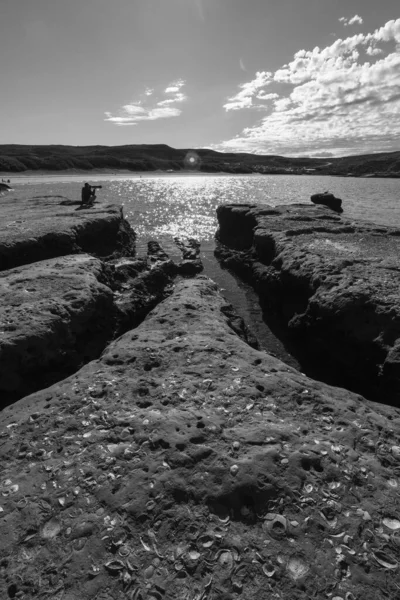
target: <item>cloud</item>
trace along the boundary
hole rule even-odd
[[[244,71],[246,71],[246,68],[244,62],[242,58],[240,58],[239,63],[240,69]]]
[[[284,153],[294,155],[328,152],[336,154],[391,150],[397,148],[400,132],[400,19],[389,21],[382,27],[370,33],[353,35],[344,39],[338,39],[324,48],[315,47],[311,50],[299,50],[288,64],[283,65],[273,73],[263,71],[248,83],[241,84],[239,93],[231,97],[225,105],[225,110],[236,110],[256,107],[265,113],[262,118],[233,138],[213,147],[218,150],[269,153]],[[254,104],[256,100],[269,100],[264,105]],[[267,94],[264,87],[269,85]]]
[[[187,96],[181,92],[177,92],[174,97],[165,99],[166,100],[159,101],[156,106],[165,106],[178,102],[182,102],[186,100]]]
[[[362,24],[363,22],[363,18],[356,14],[354,17],[350,18],[342,17],[338,19],[341,22],[346,26],[352,25],[357,23],[358,24]]]
[[[253,98],[259,90],[267,86],[272,80],[272,73],[264,71],[262,72],[257,72],[255,77],[252,81],[240,85],[240,91],[235,95],[229,98],[227,103],[224,106],[226,111],[243,109],[244,108],[253,108],[258,106],[253,104]]]
[[[260,91],[256,96],[257,99],[264,100],[270,100],[279,98],[279,94],[275,93],[265,93],[264,91]]]
[[[169,84],[168,87],[163,91],[168,94],[170,93],[174,93],[179,92],[180,89],[185,85],[185,81],[181,79],[179,80],[178,80]]]
[[[178,117],[182,111],[173,104],[184,102],[188,97],[179,91],[185,84],[184,80],[179,80],[168,85],[163,94],[168,94],[168,97],[161,100],[157,99],[155,104],[150,105],[149,97],[153,95],[155,90],[150,88],[146,88],[141,99],[131,103],[123,105],[115,114],[109,111],[105,112],[105,121],[110,122],[118,126],[132,126],[144,121],[152,121],[169,118]]]

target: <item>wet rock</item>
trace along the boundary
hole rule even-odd
[[[398,265],[400,246],[400,233],[397,229],[360,222],[347,221],[325,208],[301,204],[281,207],[224,205],[218,208],[219,229],[218,236],[220,243],[216,253],[223,264],[253,284],[259,295],[264,315],[273,329],[282,327],[303,370],[316,378],[354,390],[378,401],[397,403],[400,397],[400,271]]]
[[[334,194],[327,192],[315,194],[311,196],[311,202],[317,205],[323,205],[338,213],[343,213],[342,204],[342,200],[334,196]]]
[[[226,304],[211,281],[202,276],[176,283],[173,293],[156,307],[139,326],[113,342],[100,357],[69,378],[45,390],[23,398],[2,412],[0,428],[0,457],[2,469],[0,484],[0,598],[19,594],[28,600],[42,596],[52,598],[212,598],[319,597],[365,598],[396,597],[398,584],[399,470],[400,410],[374,403],[345,390],[314,381],[276,359],[248,345],[232,329],[222,309]]]

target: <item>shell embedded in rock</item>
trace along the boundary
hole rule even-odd
[[[297,580],[305,576],[309,570],[309,566],[301,559],[297,557],[292,557],[288,562],[286,567],[288,572],[292,579]]]
[[[400,446],[393,446],[392,445],[391,450],[393,457],[397,459],[398,460],[400,460]]]
[[[45,539],[52,539],[58,535],[58,534],[61,530],[61,525],[57,518],[52,518],[44,524],[41,530],[41,537]]]
[[[268,513],[265,518],[266,519],[264,524],[269,532],[269,533],[282,534],[286,532],[287,528],[287,519],[281,515],[278,514]]]
[[[382,566],[389,569],[396,569],[398,566],[398,562],[393,558],[387,554],[382,551],[376,551],[373,555],[374,559]]]
[[[104,564],[104,566],[109,573],[113,575],[117,575],[120,572],[125,568],[125,566],[123,562],[118,560],[112,560],[108,562]]]
[[[274,575],[276,570],[271,563],[267,563],[262,566],[263,573],[270,578]]]
[[[121,545],[118,550],[118,554],[123,557],[124,557],[128,556],[131,552],[131,550],[128,546],[124,545]]]
[[[400,521],[396,519],[386,518],[385,517],[382,521],[383,524],[388,528],[392,530],[396,530],[400,529]]]
[[[203,535],[201,535],[197,540],[197,544],[203,547],[204,548],[210,548],[214,543],[214,539],[211,535],[205,534]]]
[[[183,562],[187,569],[193,569],[196,565],[201,557],[201,553],[196,550],[190,550],[184,555],[183,556]]]
[[[174,567],[176,571],[181,571],[184,567],[183,562],[180,560],[176,560],[174,563]]]
[[[230,471],[232,475],[236,475],[239,470],[239,469],[238,465],[235,464],[230,467]]]
[[[234,559],[231,551],[227,550],[222,550],[219,555],[218,560],[221,566],[226,569],[228,570],[232,570],[234,563]]]

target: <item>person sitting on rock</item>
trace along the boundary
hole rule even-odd
[[[89,205],[93,205],[96,198],[95,191],[95,189],[101,188],[102,186],[92,186],[88,183],[85,183],[85,184],[81,191],[81,202],[82,206]]]

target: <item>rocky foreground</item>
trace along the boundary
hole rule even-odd
[[[65,287],[75,288],[73,299],[62,293],[65,331],[80,320],[70,307],[76,302],[86,308],[90,298],[100,296],[105,304],[103,316],[109,339],[100,356],[52,386],[22,398],[2,410],[0,425],[0,598],[75,600],[246,600],[285,599],[380,600],[400,597],[399,559],[400,539],[399,494],[400,458],[400,410],[392,406],[374,403],[357,394],[316,381],[250,345],[246,330],[211,280],[201,275],[186,278],[198,270],[197,244],[179,241],[184,261],[174,266],[157,244],[150,244],[148,257],[107,260],[81,253],[34,263],[37,290],[59,274]],[[50,336],[53,328],[45,292],[37,303],[32,328]],[[29,276],[18,267],[1,273],[11,287]],[[147,295],[159,287],[163,293],[146,304]],[[109,327],[105,312],[116,314],[114,325]],[[13,310],[20,309],[22,291]],[[65,356],[72,354],[71,347],[65,344]],[[28,321],[25,317],[24,336],[28,331]],[[88,346],[92,333],[81,344]],[[48,342],[48,355],[54,342]]]
[[[400,405],[400,230],[364,222],[349,221],[325,207],[298,204],[287,206],[224,205],[217,209],[220,228],[218,234],[220,242],[217,254],[222,263],[251,282],[259,294],[262,307],[278,321],[293,345],[293,349],[306,371],[319,378],[352,389],[380,402]]]

